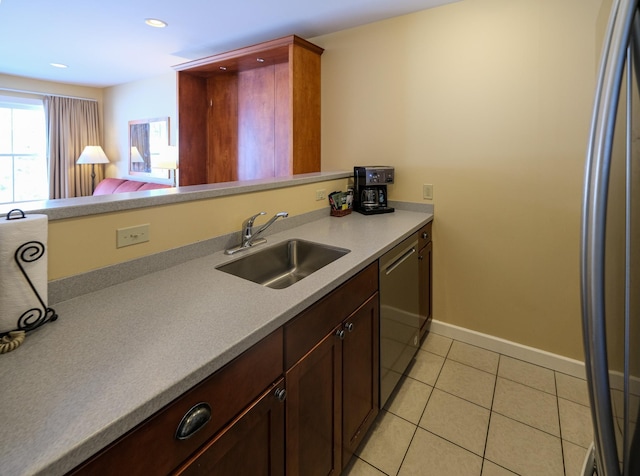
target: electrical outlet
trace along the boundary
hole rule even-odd
[[[326,195],[326,189],[319,189],[321,190],[316,190],[316,201],[325,200],[326,200],[327,196]]]
[[[116,247],[120,248],[149,241],[149,224],[144,224],[142,225],[117,229],[117,240]]]
[[[428,200],[432,200],[433,198],[433,185],[431,184],[423,184],[423,198]]]

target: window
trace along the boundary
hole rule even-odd
[[[48,198],[48,177],[46,155],[46,133],[43,104],[40,100],[12,97],[0,97],[0,203],[8,203],[35,200],[43,200]]]

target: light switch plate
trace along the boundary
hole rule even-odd
[[[325,200],[326,198],[326,189],[318,189],[320,190],[316,190],[316,201]]]
[[[116,247],[120,248],[149,241],[149,224],[144,224],[142,225],[117,229],[117,240]]]
[[[423,198],[425,199],[432,200],[433,198],[433,185],[431,184],[423,184]]]

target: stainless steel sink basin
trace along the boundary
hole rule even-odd
[[[218,267],[219,270],[274,289],[283,289],[301,280],[321,268],[350,252],[350,250],[302,240],[294,239],[274,245],[239,259]]]

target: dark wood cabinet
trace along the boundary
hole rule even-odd
[[[176,66],[177,74],[179,173],[179,186],[273,177],[320,171],[320,87],[321,67],[320,56],[324,49],[296,36],[290,36],[212,56]]]
[[[379,309],[377,289],[378,266],[376,262],[285,325],[285,353],[286,383],[288,394],[286,410],[286,447],[287,475],[338,475],[346,465],[379,411]]]
[[[340,420],[342,413],[341,405],[342,387],[342,345],[335,333],[339,327],[329,334],[298,362],[286,372],[286,382],[288,390],[286,410],[286,475],[315,476],[338,475],[341,470],[341,427]]]
[[[343,400],[342,411],[343,415],[342,424],[343,468],[346,466],[379,412],[379,301],[377,292],[354,313],[344,321],[343,329],[345,333],[343,341],[342,360],[342,396]]]
[[[421,340],[427,332],[428,324],[432,318],[432,303],[433,287],[432,280],[433,258],[433,252],[431,236],[432,223],[430,222],[421,229],[419,233],[419,306],[420,332]]]
[[[284,431],[284,380],[282,379],[269,389],[228,426],[202,448],[180,468],[172,474],[184,476],[200,476],[204,475],[227,476],[249,475],[256,476],[276,476],[285,474]]]

